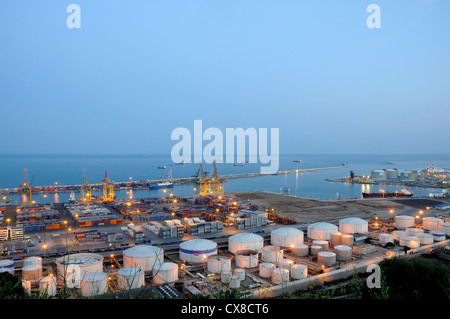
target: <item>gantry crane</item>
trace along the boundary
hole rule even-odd
[[[224,193],[224,185],[227,181],[223,179],[218,175],[215,161],[213,161],[213,175],[212,177],[208,179],[204,173],[203,170],[202,164],[203,163],[199,162],[199,173],[200,195],[218,194],[223,193]]]
[[[110,201],[114,199],[114,186],[107,176],[107,171],[105,171],[105,178],[102,183],[103,189],[103,201]]]
[[[81,195],[81,196],[80,200],[84,202],[90,202],[91,200],[92,193],[91,191],[91,187],[89,184],[87,179],[86,168],[83,168],[83,179],[82,184],[80,189]]]
[[[215,161],[213,161],[213,175],[212,179],[213,185],[213,193],[218,194],[224,193],[224,185],[227,181],[223,179],[218,175]]]
[[[20,187],[21,197],[21,205],[30,205],[32,202],[32,190],[30,184],[28,180],[28,170],[26,167],[24,170],[24,178],[23,183]]]

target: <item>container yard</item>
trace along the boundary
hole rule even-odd
[[[354,210],[349,215],[332,205],[342,205],[342,200],[338,203],[290,198],[287,203],[282,200],[284,206],[277,207],[277,201],[265,206],[261,200],[242,199],[249,194],[223,194],[203,196],[183,196],[105,201],[101,203],[75,203],[36,205],[11,207],[9,213],[15,213],[15,218],[2,238],[3,255],[0,261],[0,270],[19,275],[30,290],[48,289],[49,295],[57,295],[65,285],[75,298],[109,298],[125,292],[160,294],[174,298],[191,298],[197,295],[210,296],[224,290],[236,289],[254,296],[274,296],[288,289],[303,289],[313,282],[335,280],[336,275],[363,264],[401,255],[433,250],[447,245],[450,240],[450,218],[446,211],[430,208],[418,211],[417,207],[386,201],[375,203],[371,215]],[[316,219],[304,220],[307,215],[282,210],[296,200],[298,205],[326,206],[329,212]],[[46,222],[56,220],[61,228],[47,228]],[[35,222],[45,224],[45,229],[33,228]],[[13,227],[16,236],[11,240]],[[266,194],[270,200],[275,195]]]

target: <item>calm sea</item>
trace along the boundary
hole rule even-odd
[[[369,175],[372,169],[393,168],[404,170],[426,168],[428,164],[434,164],[438,168],[450,170],[450,155],[285,155],[280,157],[280,170],[286,170],[298,168],[314,168],[336,166],[346,163],[349,167],[341,169],[320,171],[311,173],[278,175],[228,180],[225,187],[226,191],[233,192],[264,190],[274,192],[280,192],[288,188],[291,194],[322,199],[351,198],[361,198],[361,191],[377,191],[381,188],[389,190],[400,190],[401,186],[373,186],[327,182],[325,179],[349,176],[351,170],[358,175]],[[23,180],[23,171],[26,167],[29,172],[29,180],[33,186],[67,185],[82,184],[82,168],[86,168],[89,182],[93,184],[99,183],[103,180],[106,170],[111,181],[119,182],[133,180],[149,180],[165,178],[172,163],[169,156],[157,155],[96,155],[47,155],[0,155],[0,188],[14,188],[19,187]],[[223,174],[260,172],[260,164],[246,164],[242,166],[236,166],[232,164],[217,163],[218,173]],[[165,195],[162,190],[130,191],[116,191],[117,198],[137,198],[161,196]],[[198,170],[198,164],[192,164],[182,165],[173,165],[173,178],[193,176]],[[68,200],[69,194],[61,193],[44,197],[38,194],[33,195],[33,200],[39,203],[54,202],[64,202]],[[171,192],[177,195],[186,195],[196,193],[193,185],[174,186]],[[416,196],[427,196],[432,192],[442,192],[442,189],[424,188],[410,188]],[[19,196],[11,196],[15,204],[19,203]],[[211,171],[211,165],[203,164],[205,171]],[[158,169],[158,166],[167,166],[166,170]],[[294,163],[293,160],[301,160],[301,163]]]

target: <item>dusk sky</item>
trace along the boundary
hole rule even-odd
[[[193,130],[194,120],[203,120],[203,127],[234,128],[280,128],[280,154],[448,154],[450,150],[450,0],[425,0],[391,1],[331,0],[203,0],[63,1],[59,0],[31,1],[1,0],[0,5],[0,97],[1,125],[0,154],[169,154],[175,142],[170,139],[172,130],[181,126]],[[377,3],[381,9],[381,29],[371,29],[366,26],[367,5]],[[68,29],[66,7],[73,2],[81,7],[81,29]]]

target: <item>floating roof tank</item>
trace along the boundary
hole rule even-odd
[[[154,265],[158,263],[162,263],[164,258],[164,252],[161,248],[149,245],[139,245],[126,249],[123,253],[123,266],[126,268],[133,267],[137,267],[141,268],[145,271],[151,271]]]
[[[145,285],[145,273],[143,269],[138,267],[127,267],[119,269],[117,273],[118,277],[118,288],[121,290],[125,290],[141,288]]]
[[[261,236],[256,234],[243,232],[245,233],[240,233],[229,237],[229,251],[234,254],[240,250],[254,250],[260,252],[263,246],[264,242],[264,238]]]
[[[352,218],[347,218],[339,220],[339,231],[346,234],[363,233],[361,234],[368,233],[368,223],[367,221],[360,218],[354,217],[350,217]]]
[[[231,259],[229,256],[219,255],[212,255],[208,257],[207,262],[207,271],[210,273],[217,273],[230,272],[231,270]]]
[[[208,256],[215,255],[217,254],[217,244],[213,241],[205,239],[191,239],[193,240],[186,241],[180,244],[180,259],[187,262],[196,263],[206,263]]]
[[[414,217],[405,215],[397,215],[399,216],[395,216],[395,224],[397,228],[401,229],[405,229],[411,227],[412,227],[416,224],[415,223]]]
[[[291,247],[296,244],[303,244],[304,240],[304,235],[303,231],[293,227],[283,227],[276,229],[271,232],[271,244],[283,247]]]
[[[330,238],[330,234],[334,232],[338,231],[338,227],[332,224],[323,222],[319,222],[319,223],[310,224],[307,228],[307,235],[310,239],[317,240],[329,240]]]
[[[81,280],[87,273],[98,272],[103,272],[103,262],[104,258],[102,255],[89,253],[82,253],[78,254],[73,254],[64,256],[56,260],[57,270],[57,284],[65,284],[69,288],[80,288],[80,284]]]
[[[424,217],[422,221],[423,223],[423,229],[429,230],[432,231],[439,230],[439,223],[443,221],[442,219],[433,217]]]
[[[165,262],[160,264],[156,264],[153,268],[152,273],[153,271],[153,282],[157,284],[163,284],[170,283],[174,282],[178,280],[178,265],[174,263],[170,262]]]
[[[81,280],[80,286],[81,290],[81,296],[88,297],[105,294],[107,292],[108,284],[108,277],[106,273],[102,272],[94,272],[92,273],[87,273]]]

